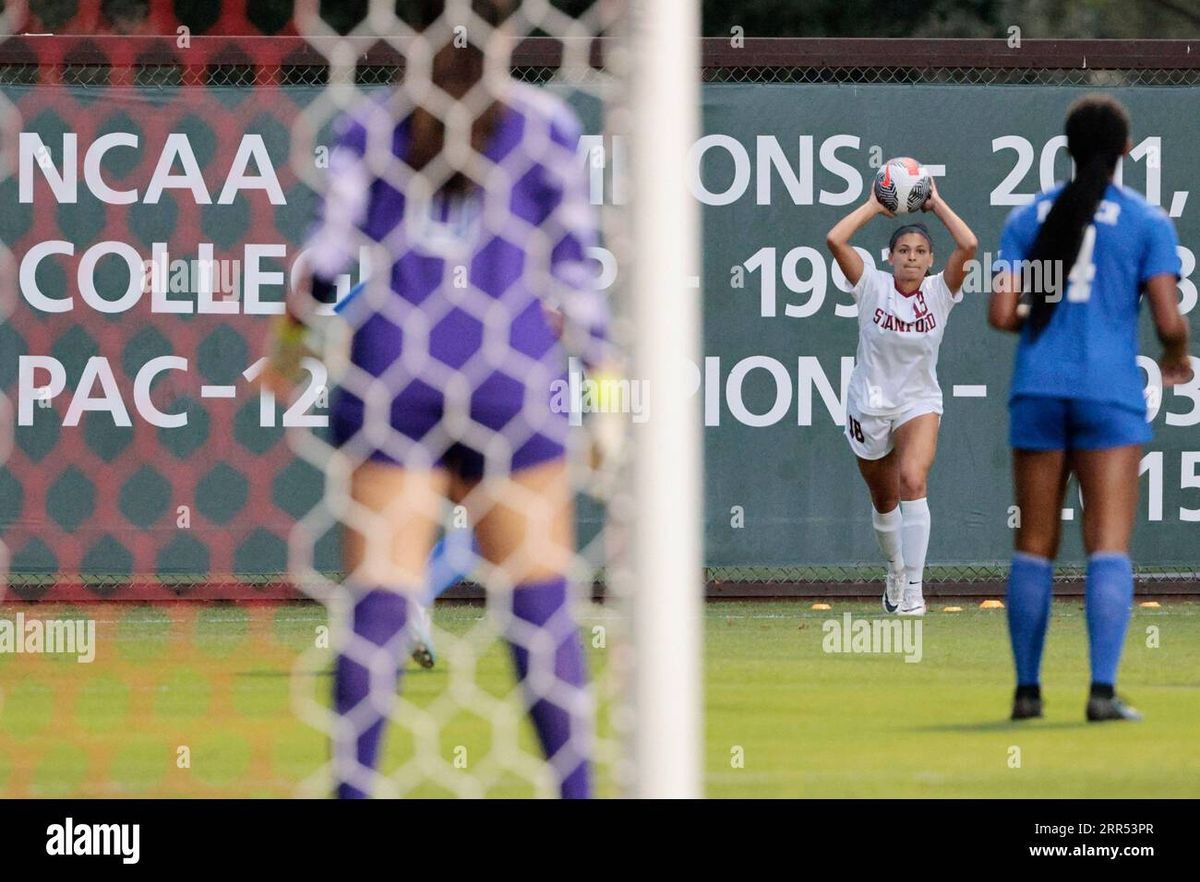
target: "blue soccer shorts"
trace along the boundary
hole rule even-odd
[[[1153,437],[1144,407],[1137,409],[1115,403],[1044,396],[1017,395],[1010,402],[1010,444],[1014,449],[1035,450],[1094,450],[1146,443]]]

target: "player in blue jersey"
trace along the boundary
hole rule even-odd
[[[1190,380],[1193,370],[1188,354],[1188,324],[1179,311],[1176,289],[1180,268],[1174,228],[1166,214],[1135,192],[1112,182],[1119,158],[1131,150],[1128,115],[1119,102],[1105,95],[1088,95],[1071,106],[1066,122],[1067,148],[1077,167],[1074,180],[1037,196],[1031,204],[1014,210],[1004,227],[989,317],[991,326],[1020,334],[1010,398],[1010,442],[1014,452],[1014,480],[1020,516],[1007,592],[1008,622],[1017,678],[1012,719],[1041,717],[1040,662],[1051,610],[1052,564],[1058,549],[1063,498],[1069,473],[1077,474],[1083,498],[1083,536],[1087,554],[1086,611],[1092,681],[1085,715],[1089,721],[1141,719],[1115,692],[1117,669],[1134,596],[1130,540],[1136,511],[1141,447],[1151,436],[1137,358],[1139,305],[1145,296],[1164,349],[1159,361],[1164,387]]]
[[[364,292],[342,311],[353,330],[349,367],[330,409],[338,463],[350,466],[350,501],[336,500],[347,523],[344,551],[353,632],[341,647],[335,668],[333,769],[339,797],[367,797],[381,781],[375,770],[384,728],[394,705],[399,660],[408,648],[410,616],[427,577],[426,564],[445,497],[467,506],[504,627],[531,719],[563,798],[589,796],[592,711],[582,647],[568,597],[566,574],[574,553],[572,495],[564,455],[569,415],[552,406],[554,386],[567,375],[564,347],[596,367],[606,362],[607,305],[586,257],[597,236],[585,169],[576,161],[581,124],[564,100],[506,77],[509,36],[501,26],[513,10],[509,0],[472,0],[471,45],[459,48],[443,26],[445,45],[432,47],[432,89],[415,94],[402,86],[385,100],[371,101],[348,119],[330,159],[330,177],[320,222],[307,248],[315,298],[327,304],[360,246],[369,248],[374,268]],[[302,301],[291,299],[264,383],[285,389],[295,369]],[[442,16],[442,0],[428,0],[423,17],[427,25]],[[563,327],[546,313],[547,302],[561,308]],[[443,119],[418,103],[435,97]]]

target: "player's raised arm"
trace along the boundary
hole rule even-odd
[[[951,293],[957,293],[961,287],[966,273],[965,264],[975,256],[978,243],[977,237],[970,228],[949,206],[940,196],[935,181],[930,177],[931,192],[922,209],[933,213],[944,225],[954,240],[955,248],[949,257],[943,271],[943,280]]]
[[[857,285],[864,271],[864,263],[861,257],[850,243],[851,238],[869,222],[876,215],[883,214],[889,217],[894,217],[894,213],[887,210],[879,203],[872,190],[866,202],[861,205],[837,223],[826,235],[826,244],[851,286]]]

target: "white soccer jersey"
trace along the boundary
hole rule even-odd
[[[864,271],[852,294],[859,307],[859,339],[856,362],[848,392],[859,412],[875,416],[892,416],[916,402],[936,402],[940,413],[942,396],[936,373],[938,354],[950,311],[962,298],[962,291],[952,294],[940,274],[925,278],[917,291],[907,296],[897,289],[891,273],[864,267]]]

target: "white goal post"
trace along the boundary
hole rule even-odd
[[[632,199],[630,208],[631,258],[632,375],[648,381],[652,403],[650,419],[634,428],[632,574],[635,732],[633,738],[634,788],[636,796],[692,798],[702,796],[702,692],[701,661],[704,572],[702,554],[702,429],[697,397],[681,395],[679,377],[686,361],[698,365],[701,333],[699,206],[686,187],[685,160],[698,135],[700,104],[699,75],[699,4],[693,0],[634,0],[630,21],[631,67],[630,76]]]

